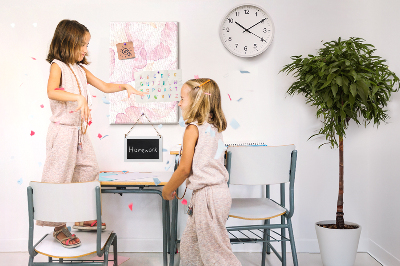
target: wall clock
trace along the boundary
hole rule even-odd
[[[250,4],[241,5],[234,8],[225,16],[221,23],[219,31],[221,41],[227,50],[233,54],[240,57],[254,57],[264,52],[272,42],[274,34],[274,27],[272,19],[267,12],[258,6]]]

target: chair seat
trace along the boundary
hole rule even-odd
[[[39,253],[48,256],[56,258],[76,258],[84,256],[91,254],[96,253],[96,246],[97,232],[95,231],[85,232],[76,230],[72,230],[71,233],[76,235],[81,241],[81,246],[74,248],[65,248],[53,237],[52,232],[50,233],[36,246],[35,250]],[[111,230],[104,230],[101,234],[101,245],[102,249],[103,249],[109,238],[112,232]]]
[[[267,198],[233,198],[231,208],[229,213],[229,217],[237,218],[241,219],[250,220],[265,220],[269,219],[283,215],[286,211],[286,209],[277,204],[271,200]]]

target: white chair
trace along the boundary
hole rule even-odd
[[[233,198],[229,217],[245,220],[258,220],[263,222],[258,225],[231,226],[227,227],[228,232],[231,236],[231,243],[252,243],[263,242],[261,266],[265,265],[266,254],[270,254],[271,249],[277,256],[284,266],[286,265],[286,242],[290,241],[294,265],[298,266],[297,256],[291,220],[294,209],[294,182],[297,156],[297,152],[294,145],[272,147],[270,146],[244,146],[228,147],[227,158],[227,168],[230,175],[229,185],[266,185],[266,193],[265,198]],[[280,204],[270,198],[270,184],[280,184]],[[289,210],[285,206],[285,183],[289,183]],[[271,244],[271,242],[281,242],[282,254],[281,256]],[[280,223],[271,224],[270,218],[281,217]],[[286,238],[286,228],[290,236]],[[280,233],[273,230],[280,229]]]
[[[27,189],[28,197],[29,221],[29,234],[28,249],[30,257],[29,260],[29,266],[39,266],[61,264],[74,262],[73,265],[97,266],[104,265],[108,265],[109,246],[113,245],[114,261],[114,265],[117,266],[117,238],[116,234],[109,230],[101,231],[101,209],[100,184],[97,180],[92,182],[61,184],[35,182],[31,182]],[[54,239],[52,233],[47,234],[38,241],[35,245],[33,244],[34,226],[34,220],[57,222],[71,222],[97,220],[97,231],[87,232],[80,231],[74,232],[81,241],[81,246],[74,248],[65,248],[58,242]],[[104,260],[98,260],[78,259],[81,257],[95,253],[100,257],[104,255]],[[48,262],[34,262],[34,257],[39,253],[49,257]]]

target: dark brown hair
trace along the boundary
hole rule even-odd
[[[76,56],[79,50],[84,42],[84,38],[85,34],[89,31],[85,26],[74,20],[61,20],[57,26],[52,40],[50,46],[48,55],[46,60],[50,63],[55,59],[57,59],[67,64],[71,64],[78,63],[87,65],[89,63],[85,56],[82,61],[76,62]]]
[[[222,109],[221,102],[221,97],[219,88],[217,84],[214,80],[205,78],[201,78],[199,79],[191,79],[184,83],[190,87],[189,96],[191,100],[191,105],[189,111],[185,115],[186,124],[197,121],[198,125],[202,125],[205,121],[215,126],[218,130],[219,133],[225,130],[227,126],[227,123]]]

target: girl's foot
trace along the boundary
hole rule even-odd
[[[76,222],[74,226],[72,227],[75,229],[87,231],[93,231],[97,230],[97,221],[95,220],[91,220],[93,221]],[[102,230],[105,230],[106,228],[106,224],[104,223],[102,223]]]
[[[56,239],[57,241],[61,243],[62,246],[68,248],[72,248],[77,247],[81,245],[80,239],[75,236],[75,234],[71,234],[69,230],[68,230],[66,226],[61,226],[59,227],[55,227],[54,230],[53,235]]]

